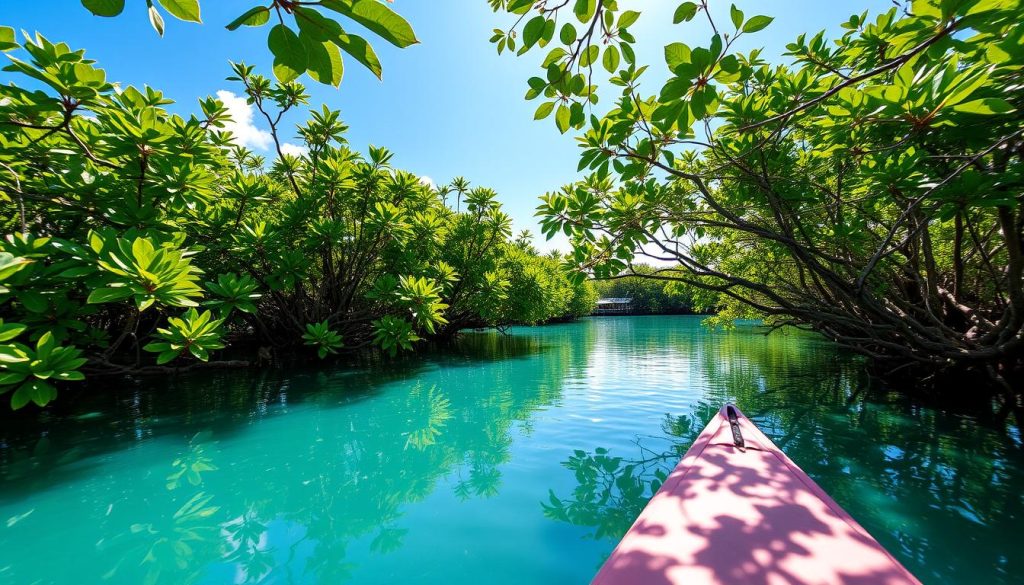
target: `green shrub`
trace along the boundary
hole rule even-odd
[[[270,347],[314,348],[321,359],[338,351],[375,345],[392,354],[425,337],[453,335],[461,328],[539,322],[586,312],[570,305],[557,262],[519,249],[510,241],[510,221],[492,192],[459,179],[440,190],[429,187],[413,174],[391,167],[389,150],[370,146],[366,155],[348,149],[339,113],[323,107],[297,129],[304,149],[300,156],[283,153],[276,119],[308,103],[304,88],[295,82],[275,83],[238,63],[231,79],[240,84],[251,105],[269,120],[278,155],[271,162],[231,143],[225,106],[213,97],[199,101],[200,114],[183,117],[165,110],[171,102],[151,88],[115,87],[84,53],[35,35],[21,45],[0,42],[11,61],[12,83],[0,86],[0,200],[8,213],[0,214],[7,234],[0,244],[0,393],[13,391],[11,405],[46,404],[57,394],[52,382],[81,380],[84,366],[96,371],[121,372],[173,362],[176,367],[210,359],[225,346],[253,342]],[[454,210],[446,197],[457,190]],[[535,306],[515,304],[533,298]]]

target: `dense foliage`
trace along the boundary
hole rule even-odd
[[[554,114],[559,131],[580,128],[581,168],[593,171],[587,180],[546,196],[540,209],[546,235],[562,231],[572,239],[571,266],[605,277],[628,269],[635,255],[675,263],[659,274],[701,290],[732,315],[762,315],[777,324],[812,328],[893,368],[935,380],[952,371],[985,376],[1008,395],[1024,387],[1024,202],[1021,70],[1024,65],[1023,9],[1019,0],[916,0],[870,18],[865,14],[850,16],[839,39],[802,35],[786,46],[791,65],[769,65],[758,50],[737,53],[734,43],[770,25],[771,17],[746,15],[735,7],[717,14],[705,1],[680,3],[674,21],[707,20],[712,37],[701,44],[674,42],[663,49],[669,79],[650,95],[641,86],[648,66],[636,62],[630,26],[642,15],[619,10],[615,0],[582,0],[562,3],[492,0],[492,7],[519,16],[511,28],[494,32],[498,50],[519,48],[519,53],[549,44],[542,77],[530,78],[527,99],[544,98],[536,117]],[[598,100],[593,70],[605,68],[618,95],[603,117],[584,113]]]
[[[525,232],[517,237],[515,249],[506,254],[503,265],[509,276],[510,285],[506,292],[508,297],[502,310],[505,321],[514,322],[524,320],[528,322],[538,322],[567,319],[589,314],[593,309],[598,296],[594,285],[573,280],[561,267],[563,258],[556,252],[540,257],[530,243],[530,235]]]
[[[153,88],[116,88],[84,53],[36,35],[22,44],[4,43],[14,83],[0,87],[0,227],[7,235],[0,245],[0,393],[10,393],[12,407],[47,403],[57,394],[53,382],[82,380],[86,373],[115,373],[205,360],[228,344],[259,346],[259,361],[272,360],[276,349],[307,346],[322,358],[341,350],[375,345],[393,354],[424,337],[452,335],[462,328],[534,323],[588,313],[594,296],[590,285],[569,282],[555,259],[538,256],[526,242],[511,239],[511,223],[491,190],[457,181],[457,212],[444,202],[449,195],[390,165],[391,152],[371,146],[366,156],[348,149],[340,113],[322,107],[297,129],[304,145],[301,155],[282,151],[278,127],[283,114],[307,104],[303,87],[295,82],[273,83],[240,63],[231,79],[242,86],[250,104],[267,120],[278,152],[272,163],[232,143],[225,106],[211,97],[200,102],[201,114],[185,118],[166,111],[170,101]]]
[[[267,44],[274,57],[273,72],[278,81],[289,82],[306,73],[316,81],[338,87],[345,73],[342,52],[353,58],[380,78],[382,74],[382,65],[373,48],[366,39],[343,28],[340,21],[355,23],[394,46],[404,48],[419,42],[410,24],[386,5],[376,0],[272,0],[269,4],[252,6],[226,25],[227,30],[235,30],[243,26],[262,27],[276,21],[268,33]],[[150,25],[163,37],[165,27],[164,19],[158,5],[180,21],[202,23],[200,0],[146,0]],[[125,8],[126,0],[81,0],[82,5],[96,16],[113,17],[121,15]]]

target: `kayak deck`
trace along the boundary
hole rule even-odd
[[[921,585],[915,578],[736,408],[727,405],[713,418],[640,515],[593,580],[592,585],[875,585]],[[727,409],[731,409],[744,445],[742,449],[736,444]]]

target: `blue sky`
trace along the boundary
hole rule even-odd
[[[382,82],[349,58],[340,90],[320,85],[304,77],[314,108],[322,103],[339,110],[351,128],[348,138],[354,147],[365,151],[366,144],[385,146],[396,153],[394,165],[442,183],[461,174],[477,185],[496,189],[517,230],[525,228],[539,234],[533,215],[538,196],[576,178],[577,150],[572,137],[559,135],[550,119],[534,123],[532,114],[539,102],[525,102],[526,78],[538,74],[541,51],[522,56],[498,55],[488,40],[494,28],[509,25],[511,19],[492,13],[485,0],[396,0],[392,6],[411,22],[422,43],[401,51],[378,39],[372,41],[385,66]],[[20,2],[0,9],[0,24],[43,34],[47,38],[82,48],[108,72],[108,79],[127,85],[151,85],[178,103],[172,108],[183,114],[198,111],[196,99],[222,91],[241,92],[224,78],[230,74],[228,60],[245,61],[269,76],[271,59],[266,46],[266,28],[226,31],[223,26],[257,2],[253,0],[202,0],[204,25],[180,22],[167,15],[165,37],[160,39],[148,24],[144,0],[130,0],[124,14],[111,20],[92,16],[75,0]],[[854,13],[886,11],[892,4],[886,0],[799,2],[791,0],[736,1],[748,16],[766,13],[776,21],[738,46],[743,50],[763,46],[766,59],[780,61],[784,46],[800,33],[827,30],[832,37],[841,34],[840,23]],[[670,21],[678,0],[620,0],[620,9],[639,9],[644,14],[631,30],[637,38],[638,62],[651,64],[645,87],[656,94],[667,73],[662,56],[663,45],[675,41],[707,46],[711,32],[704,19],[674,26]],[[240,129],[255,151],[266,145],[257,128]],[[729,3],[712,0],[713,14],[727,24]],[[537,242],[542,249],[565,246],[558,238],[549,243]],[[608,90],[598,108],[607,107],[614,94]],[[7,84],[13,77],[2,72],[0,80]]]

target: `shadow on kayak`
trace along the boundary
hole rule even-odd
[[[788,499],[792,497],[782,485],[772,482],[771,489],[780,504],[754,504],[753,509],[759,517],[756,521],[729,515],[718,515],[700,525],[687,528],[691,538],[702,542],[702,547],[692,557],[692,563],[682,563],[674,556],[633,549],[618,555],[614,572],[618,579],[599,580],[594,583],[633,583],[634,575],[642,573],[645,585],[678,585],[684,578],[675,579],[670,576],[682,569],[703,568],[704,580],[693,580],[693,576],[687,576],[687,583],[708,583],[766,585],[782,582],[797,585],[817,585],[824,582],[812,572],[800,569],[799,565],[810,560],[812,550],[800,543],[822,537],[833,537],[833,531],[804,507]],[[845,585],[892,583],[902,583],[902,574],[893,568],[883,571],[843,574],[841,583]],[[664,524],[641,519],[630,532],[656,539],[664,539],[671,534]],[[757,472],[747,469],[734,475],[727,471],[707,481],[723,482],[728,486],[744,486],[744,476]],[[756,493],[744,487],[722,487],[728,493],[725,497],[756,498]],[[847,535],[868,545],[875,542],[849,530]],[[672,496],[673,503],[683,508],[682,503],[691,495]]]
[[[607,555],[632,524],[718,407],[712,404],[732,397],[752,411],[755,423],[917,577],[927,583],[1018,583],[1023,566],[1018,526],[1024,507],[1018,482],[1024,467],[1020,438],[1013,431],[987,427],[972,417],[929,409],[885,392],[853,392],[861,382],[856,376],[833,384],[818,378],[794,381],[791,377],[751,377],[744,371],[740,377],[722,375],[730,391],[700,401],[683,413],[665,414],[660,432],[635,436],[636,449],[578,449],[561,462],[575,481],[569,488],[554,488],[540,503],[547,518],[583,528],[581,539],[602,541]],[[747,550],[724,539],[708,547],[709,551],[721,549],[741,567],[752,559]],[[731,514],[724,514],[718,531],[738,533],[730,539],[756,536],[755,527],[745,527]],[[633,562],[639,565],[669,565],[667,559],[637,554]],[[759,555],[774,559],[772,545]],[[602,560],[595,556],[592,570],[596,572]]]
[[[873,583],[892,585],[917,585],[921,584],[844,510],[733,406],[725,406],[708,424],[620,542],[593,581],[594,585],[658,584],[717,585],[734,584],[855,585]]]

